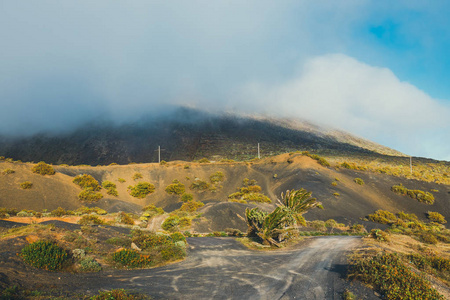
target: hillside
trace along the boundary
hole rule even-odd
[[[402,156],[399,152],[342,131],[321,127],[304,121],[232,114],[214,114],[186,108],[178,108],[167,112],[163,115],[150,116],[127,123],[117,124],[110,122],[101,122],[91,123],[72,131],[57,134],[45,133],[29,137],[0,137],[0,156],[10,157],[16,160],[76,165],[82,164],[97,165],[118,164],[158,162],[158,145],[162,148],[161,158],[166,161],[181,160],[190,161],[206,157],[215,161],[223,159],[245,160],[257,157],[257,144],[260,143],[262,157],[300,150],[311,150],[328,153],[369,154],[382,154]]]
[[[45,209],[52,210],[58,207],[73,210],[84,204],[76,198],[81,189],[72,182],[75,176],[81,174],[90,174],[100,182],[111,181],[117,185],[118,197],[109,195],[102,189],[103,199],[93,204],[110,212],[124,211],[139,213],[142,206],[153,204],[169,212],[179,208],[182,203],[179,196],[166,194],[165,189],[175,179],[186,185],[186,193],[192,193],[195,200],[203,201],[206,205],[198,210],[203,216],[193,223],[193,229],[203,232],[235,227],[245,231],[246,225],[236,214],[242,215],[246,207],[258,206],[266,210],[271,210],[277,197],[286,190],[304,188],[313,192],[313,196],[323,203],[325,210],[313,210],[304,215],[307,220],[326,220],[331,218],[341,223],[363,223],[370,227],[370,223],[361,220],[378,209],[394,212],[403,211],[416,214],[420,219],[426,219],[427,211],[438,211],[450,221],[450,185],[416,180],[369,171],[345,169],[336,165],[324,167],[310,157],[297,153],[290,153],[248,162],[197,163],[193,162],[175,161],[162,165],[153,163],[149,164],[116,165],[108,166],[54,166],[57,174],[43,176],[30,172],[34,164],[17,162],[0,161],[0,170],[13,169],[16,173],[0,175],[0,207],[5,207],[41,211]],[[251,202],[245,203],[230,202],[228,196],[241,187],[245,178],[256,181],[261,188],[261,192],[272,200],[272,204]],[[417,189],[432,193],[436,200],[432,205],[421,203],[411,198],[393,193],[390,187],[400,183],[411,189]],[[155,192],[142,199],[131,197],[126,188],[141,181],[149,182],[155,185]],[[189,186],[194,182],[203,181],[210,183],[210,176],[219,171],[225,175],[223,181],[216,184],[214,189],[210,188],[204,191],[190,190]],[[20,189],[20,182],[29,181],[33,183],[32,189]],[[354,178],[361,178],[366,183],[360,186],[354,182]],[[132,180],[135,173],[141,173],[142,179]],[[123,178],[126,182],[119,182],[119,178]]]

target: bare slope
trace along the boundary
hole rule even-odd
[[[77,196],[81,189],[72,182],[74,176],[81,174],[90,174],[101,182],[107,180],[117,183],[118,197],[107,195],[103,188],[102,192],[105,198],[94,204],[111,212],[122,210],[137,213],[143,205],[153,204],[162,207],[169,212],[181,206],[180,197],[166,194],[165,189],[175,178],[186,186],[186,192],[194,194],[194,198],[207,204],[199,210],[204,214],[200,222],[195,224],[195,229],[200,231],[221,230],[225,228],[236,228],[245,229],[245,223],[238,218],[237,214],[243,215],[245,208],[257,206],[270,211],[276,204],[247,204],[228,202],[228,196],[242,186],[243,178],[254,179],[261,186],[262,192],[274,201],[280,194],[288,189],[305,188],[313,192],[313,196],[323,203],[325,209],[308,212],[305,216],[308,220],[319,219],[326,220],[332,218],[342,223],[355,222],[362,222],[361,219],[378,209],[383,209],[395,212],[403,211],[416,213],[420,218],[425,219],[427,211],[438,211],[450,221],[450,186],[413,180],[369,172],[323,167],[310,158],[299,154],[285,154],[252,162],[240,162],[203,164],[178,161],[171,162],[166,165],[152,164],[141,164],[93,167],[73,167],[55,166],[56,176],[41,176],[31,172],[32,164],[0,162],[0,171],[8,168],[16,170],[14,174],[0,175],[0,207],[14,207],[19,209],[52,210],[60,206],[67,209],[74,209],[82,205]],[[433,205],[424,204],[405,196],[395,194],[390,190],[392,185],[401,183],[411,189],[418,189],[434,193],[436,200]],[[202,191],[190,190],[189,186],[197,180],[209,181],[210,176],[218,171],[224,172],[225,177],[224,181],[216,185],[216,189]],[[133,198],[127,191],[127,187],[141,181],[149,182],[155,185],[155,192],[143,199]],[[28,190],[20,189],[20,182],[29,181],[33,183],[33,187]],[[356,177],[364,179],[365,185],[359,185],[353,181]],[[132,180],[136,173],[142,174],[142,179]],[[119,178],[125,179],[123,183],[119,182]],[[339,196],[332,195],[339,192]]]

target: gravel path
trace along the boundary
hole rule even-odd
[[[345,271],[346,254],[359,243],[359,237],[339,237],[322,237],[311,239],[294,249],[281,251],[264,252],[248,250],[232,238],[190,238],[189,243],[191,248],[188,258],[180,263],[156,269],[127,271],[104,273],[104,276],[94,276],[89,280],[89,275],[80,286],[85,290],[95,291],[101,289],[123,288],[137,290],[150,295],[157,299],[342,299],[342,291],[350,284],[341,277]],[[364,299],[378,299],[368,290],[364,292]]]

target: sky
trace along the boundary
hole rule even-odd
[[[344,130],[411,155],[450,161],[450,17],[450,1],[367,1],[363,0],[321,1],[151,1],[85,0],[47,1],[0,0],[0,135],[31,135],[39,132],[69,130],[92,120],[107,119],[124,122],[136,119],[146,113],[162,111],[168,105],[181,105],[216,111],[249,113],[288,118],[297,118]]]

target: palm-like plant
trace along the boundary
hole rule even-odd
[[[286,223],[284,224],[287,226],[296,225],[301,222],[301,215],[305,213],[312,208],[317,207],[323,209],[321,202],[317,202],[316,198],[311,197],[312,193],[302,188],[299,190],[287,190],[285,194],[281,193],[281,200],[278,200],[278,207],[286,214],[285,219]]]
[[[322,208],[321,203],[317,202],[316,198],[311,197],[312,193],[307,191],[305,189],[286,191],[286,193],[281,195],[282,200],[279,203],[277,208],[269,214],[257,208],[249,209],[248,207],[245,211],[245,220],[248,226],[248,236],[256,236],[262,239],[263,243],[280,247],[279,240],[281,235],[286,228],[287,227],[298,224],[302,214],[311,208],[318,207]]]

